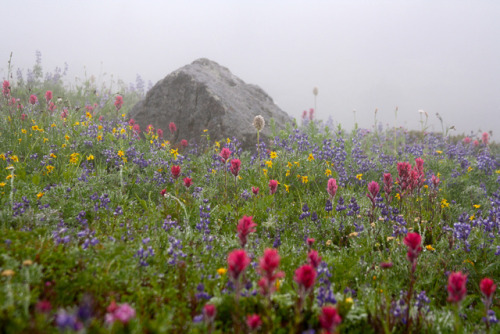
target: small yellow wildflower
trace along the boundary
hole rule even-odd
[[[37,194],[37,198],[39,199],[45,195],[45,193],[44,192],[40,192]]]
[[[471,215],[473,216],[469,217],[469,220],[472,221],[474,220],[475,216],[476,215]]]
[[[102,139],[103,139],[101,135],[98,135],[97,138],[98,141],[102,141]]]
[[[345,302],[349,304],[353,304],[353,299],[350,297],[349,297],[345,299]]]
[[[124,156],[124,152],[121,150],[119,150],[117,154],[120,158],[121,157]]]
[[[300,162],[294,161],[294,164],[298,167],[300,167]]]
[[[308,176],[302,176],[301,182],[304,184],[308,183]]]
[[[478,209],[482,206],[477,204],[472,206],[476,209]]]
[[[474,266],[475,265],[474,262],[468,259],[467,259],[462,262],[465,263],[463,264],[468,263]]]
[[[315,159],[312,153],[310,153],[307,160],[310,161],[316,160]]]
[[[270,156],[271,159],[273,159],[277,158],[278,155],[277,154],[275,151],[271,151]]]
[[[218,269],[217,268],[217,272],[220,276],[224,276],[226,274],[227,270],[227,269],[222,267]]]
[[[112,131],[114,135],[117,131],[116,128],[113,128]]]
[[[4,154],[0,154],[0,159],[4,160],[5,162],[6,158]]]
[[[6,180],[8,180],[12,178],[13,178],[13,175],[12,174],[8,174],[10,175],[7,175]],[[15,176],[17,175],[14,175],[14,178]]]
[[[218,148],[220,148],[220,143],[217,141],[215,141],[215,146]]]
[[[438,154],[442,154],[443,152],[439,150],[434,151]]]
[[[378,279],[377,278],[374,274],[373,279],[374,280]]]
[[[177,160],[177,157],[179,153],[178,154],[178,149],[171,149],[170,152],[174,157],[175,160]]]
[[[426,245],[426,249],[429,251],[435,251],[435,249],[431,246],[433,245]]]
[[[123,157],[122,160],[124,163],[127,163],[128,159],[127,161],[127,158]]]
[[[74,126],[77,126],[81,124],[77,121],[77,122],[74,123]]]
[[[94,160],[94,156],[91,154],[87,156],[87,161]]]
[[[288,162],[287,165],[288,168],[292,168],[292,166],[293,166],[291,162]]]
[[[287,170],[286,172],[286,176],[289,176],[290,174],[290,170]]]
[[[212,169],[211,172],[212,174],[216,174],[216,170],[214,169]]]
[[[78,156],[81,154],[77,153],[72,153],[70,156],[70,163],[74,164],[78,163],[78,159],[79,161]]]
[[[398,193],[396,193],[395,198],[397,198],[399,201],[401,198],[399,193]]]
[[[0,182],[0,187],[3,187],[7,184],[5,182]]]
[[[469,172],[473,170],[473,169],[470,165],[467,170],[467,172]]]
[[[358,180],[362,180],[362,178],[363,174],[357,174],[356,177]]]
[[[51,127],[56,127],[56,125],[57,124],[53,123],[52,122]]]
[[[127,114],[124,114],[120,115],[124,118],[126,115]]]
[[[288,193],[289,191],[289,187],[291,186],[284,184],[286,192]]]
[[[331,176],[332,175],[332,171],[330,169],[326,169],[325,171],[325,175],[327,176]]]
[[[51,165],[47,165],[46,168],[48,173],[51,173],[54,169],[55,167]]]
[[[32,125],[32,130],[34,131],[38,131],[39,129],[38,125],[34,125],[33,127]]]
[[[441,208],[448,208],[449,206],[449,204],[446,199],[443,199],[441,202]]]
[[[10,277],[14,275],[15,273],[14,271],[10,269],[5,269],[7,270],[2,271],[1,276],[6,277]]]
[[[121,127],[120,132],[122,134],[126,133],[126,131],[123,127],[122,129]]]
[[[66,144],[62,144],[61,147],[64,148],[66,147]]]
[[[70,138],[70,136],[66,134],[65,136],[65,140],[68,141]]]
[[[21,129],[21,132],[24,134],[28,133],[27,132],[27,130],[23,129]]]
[[[279,292],[281,284],[281,281],[283,280],[278,280],[280,279],[276,280],[275,284],[275,288],[277,292]]]
[[[266,177],[267,175],[268,170],[266,169],[262,169],[263,172]]]
[[[269,168],[271,169],[273,166],[273,162],[271,160],[267,160],[266,162],[265,160],[265,165]]]
[[[203,131],[205,134],[208,130],[209,129],[204,129]]]
[[[44,137],[43,139],[43,143],[47,143],[45,142],[49,141],[49,139]]]
[[[9,157],[11,158],[10,159],[14,162],[19,162],[18,156],[17,155],[13,155]]]
[[[52,158],[57,158],[57,156],[53,153],[51,153],[50,156]]]
[[[231,142],[231,141],[228,137],[227,139],[227,144],[230,144]]]
[[[392,236],[388,236],[386,240],[389,241],[393,240],[394,239],[396,238]]]
[[[98,130],[102,130],[103,126],[101,125],[99,125],[98,128]]]

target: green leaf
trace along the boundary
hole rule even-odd
[[[40,183],[41,179],[40,175],[39,174],[35,174],[34,176],[33,174],[32,180],[33,184],[38,185]]]

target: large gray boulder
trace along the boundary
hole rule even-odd
[[[170,122],[174,122],[178,128],[173,141],[185,139],[191,142],[195,141],[200,142],[203,130],[207,129],[211,139],[215,140],[236,137],[246,149],[255,148],[256,140],[256,131],[252,124],[256,115],[263,115],[267,125],[261,133],[261,138],[265,139],[271,135],[269,124],[270,119],[274,118],[277,130],[284,129],[286,123],[292,123],[293,119],[276,105],[271,98],[258,86],[246,83],[234,75],[226,68],[208,59],[202,58],[173,72],[157,83],[147,94],[145,98],[134,106],[129,116],[137,121],[143,130],[151,123],[156,129],[161,128],[168,137]]]

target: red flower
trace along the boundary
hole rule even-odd
[[[36,104],[38,100],[36,96],[37,95],[31,95],[29,99],[30,104],[34,105],[35,104]]]
[[[277,189],[278,183],[276,180],[270,180],[269,183],[270,194],[275,194]]]
[[[184,185],[187,189],[188,188],[192,185],[192,179],[187,177],[183,179]]]
[[[314,285],[316,277],[316,270],[310,265],[306,264],[298,268],[295,272],[294,280],[303,288],[307,291],[308,290]]]
[[[166,188],[165,190],[164,188],[163,191],[162,189],[160,193],[163,198],[167,192]]]
[[[408,233],[406,237],[403,239],[404,243],[408,248],[407,258],[412,264],[412,271],[414,271],[416,266],[416,260],[419,254],[422,250],[421,243],[421,236],[417,233]]]
[[[308,254],[308,263],[315,269],[318,267],[321,262],[322,258],[319,256],[317,251],[315,250],[310,250]]]
[[[48,101],[52,100],[53,95],[52,92],[53,91],[48,90],[47,92],[46,90],[45,97],[47,102],[50,102]]]
[[[216,313],[216,309],[215,305],[211,304],[205,304],[203,310],[203,314],[206,322],[211,323],[215,319]]]
[[[280,258],[277,249],[266,249],[262,258],[260,258],[259,265],[260,274],[264,276],[259,280],[258,284],[261,289],[261,294],[266,295],[274,291],[274,282],[279,278],[284,277],[284,272],[276,272],[279,266]]]
[[[10,85],[9,81],[5,80],[4,79],[3,86],[3,94],[6,98],[7,97],[10,95]]]
[[[253,314],[247,316],[247,324],[250,329],[251,330],[255,330],[259,328],[261,326],[262,322],[259,315],[255,314]]]
[[[163,130],[161,129],[157,129],[157,134],[159,138],[163,138]]]
[[[173,178],[176,179],[178,178],[181,170],[181,167],[177,165],[173,165],[171,168],[171,173]]]
[[[383,178],[384,176],[384,190],[386,194],[387,198],[389,196],[392,191],[392,187],[393,183],[392,175],[389,173],[384,173]]]
[[[482,135],[482,140],[484,145],[488,145],[489,140],[489,136],[488,132],[484,132]]]
[[[177,131],[177,128],[174,122],[170,122],[169,127],[169,129],[172,135],[173,134]]]
[[[50,302],[46,300],[40,300],[36,305],[36,310],[41,313],[48,313],[51,311],[52,307]]]
[[[245,247],[247,240],[247,236],[251,233],[255,232],[255,227],[258,225],[253,222],[252,217],[252,216],[246,217],[248,216],[243,216],[243,218],[239,220],[239,224],[237,226],[238,238],[239,236],[241,247]]]
[[[314,244],[315,240],[314,238],[307,238],[306,242],[309,247],[310,247]]]
[[[117,111],[120,110],[123,104],[123,97],[119,95],[118,94],[115,98],[114,106],[115,105]]]
[[[466,287],[467,275],[462,274],[462,272],[455,272],[450,274],[448,281],[448,285],[447,289],[449,294],[448,301],[455,303],[461,302],[464,298],[467,292]]]
[[[483,278],[480,283],[480,289],[487,299],[491,299],[496,289],[496,284],[495,286],[494,281],[489,278]]]
[[[240,167],[241,165],[241,161],[238,159],[232,159],[231,161],[231,165],[230,170],[233,175],[236,176],[239,174]]]
[[[375,205],[375,199],[378,194],[380,190],[380,188],[379,184],[375,181],[371,181],[368,185],[368,189],[369,193],[367,194],[368,198],[372,201],[373,205]]]
[[[245,269],[250,263],[250,259],[242,248],[238,250],[235,250],[229,254],[227,262],[228,262],[228,268],[229,274],[234,281],[238,280],[240,276]]]
[[[231,154],[232,152],[227,148],[223,148],[220,153],[219,156],[221,156],[224,162],[225,163]]]
[[[336,183],[336,180],[332,178],[331,177],[328,181],[327,186],[327,191],[330,196],[330,199],[334,199],[332,198],[335,197],[338,187]]]
[[[325,306],[322,308],[322,312],[319,318],[319,321],[322,329],[326,330],[327,333],[334,333],[337,326],[341,323],[342,319],[338,313],[336,308],[332,306]]]
[[[181,141],[181,146],[185,148],[186,147],[188,146],[188,141],[184,139],[182,140]]]
[[[259,188],[257,187],[252,187],[252,191],[254,195],[258,195],[259,191]]]
[[[387,269],[393,267],[393,263],[391,262],[382,262],[381,264],[380,262],[380,267],[384,269]]]
[[[133,126],[135,124],[135,120],[133,118],[129,120],[128,124],[131,126]]]

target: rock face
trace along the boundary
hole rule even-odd
[[[161,128],[168,135],[170,122],[174,122],[178,129],[172,141],[176,142],[182,139],[199,142],[206,128],[211,139],[215,140],[236,137],[245,149],[255,148],[256,140],[256,131],[252,124],[255,115],[262,115],[266,122],[266,126],[260,135],[263,140],[271,135],[269,124],[270,119],[274,118],[277,130],[284,129],[286,123],[292,123],[293,119],[276,105],[270,96],[265,93],[260,87],[246,83],[234,75],[226,68],[210,60],[202,58],[173,72],[157,83],[147,94],[146,98],[134,106],[129,116],[139,124],[144,131],[150,123],[156,129]]]

